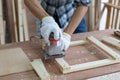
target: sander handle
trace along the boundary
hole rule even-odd
[[[60,38],[57,40],[54,39],[54,34],[55,33],[51,32],[49,38],[51,44],[57,44],[57,43],[60,39]]]

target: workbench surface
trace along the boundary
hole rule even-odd
[[[51,80],[81,80],[94,77],[107,74],[111,73],[118,72],[120,71],[120,64],[115,64],[107,66],[97,68],[81,71],[76,72],[68,74],[65,74],[63,75],[56,64],[54,60],[50,61],[44,61],[45,66],[51,77]],[[43,59],[42,55],[41,54],[41,40],[37,39],[32,39],[32,41],[17,43],[15,43],[3,45],[0,46],[0,50],[11,48],[19,47],[23,49],[23,50],[27,55],[31,61],[34,59],[42,58]],[[0,80],[40,80],[36,73],[33,71],[26,71],[28,72],[23,72],[9,75],[3,76],[0,77]],[[91,35],[100,40],[101,40],[103,36],[113,36],[117,38],[119,38],[113,35],[113,30],[105,30],[103,31],[98,31],[83,33],[78,34],[74,34],[72,37],[72,41],[77,40],[82,40],[86,39],[87,36],[91,36]],[[81,62],[87,62],[89,60],[97,60],[97,59],[88,54],[89,55],[85,54],[86,55],[82,54],[78,57],[77,54],[73,54],[75,51],[72,50],[70,54],[69,52],[71,51],[69,49],[67,53],[66,51],[66,54],[65,59],[71,64],[72,64],[77,61],[81,59]],[[101,59],[103,58],[98,58]]]

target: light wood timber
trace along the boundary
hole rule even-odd
[[[31,63],[33,67],[37,73],[41,80],[50,80],[50,76],[45,67],[41,59],[35,59],[35,61],[34,59],[32,63],[31,61]]]

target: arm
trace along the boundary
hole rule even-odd
[[[69,34],[70,35],[72,35],[75,30],[81,21],[83,17],[86,13],[88,9],[88,7],[86,6],[81,6],[77,7],[77,8],[70,21],[66,29],[65,28],[65,32]]]
[[[49,16],[47,12],[43,9],[41,5],[40,5],[38,0],[24,0],[25,5],[26,5],[33,14],[41,20],[46,16]]]
[[[51,33],[52,31],[54,34],[54,39],[57,40],[59,39],[62,34],[62,33],[58,25],[55,21],[53,17],[48,14],[39,3],[39,1],[37,0],[24,0],[24,1],[26,5],[29,9],[36,17],[40,19],[42,23],[41,24],[40,31],[42,36],[47,44],[50,45],[49,36]]]

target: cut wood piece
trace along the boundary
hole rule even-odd
[[[24,29],[24,33],[25,41],[28,41],[29,39],[28,27],[27,20],[26,11],[27,10],[23,9],[23,19]]]
[[[112,64],[120,62],[120,60],[114,60],[108,59],[104,59],[102,60],[94,61],[80,64],[72,65],[71,64],[70,69],[63,70],[62,72],[65,74],[65,73],[69,73],[78,71],[85,70],[89,69],[103,66]]]
[[[2,5],[2,0],[0,0],[0,44],[5,44],[4,35],[4,29],[3,26],[4,28],[3,21],[3,16],[2,12],[3,14]]]
[[[87,38],[89,41],[93,43],[97,46],[103,50],[114,59],[120,59],[120,55],[115,52],[107,46],[106,45],[102,43],[98,40],[95,38],[91,36]]]
[[[89,25],[92,31],[93,30],[95,29],[95,0],[91,0],[91,6],[89,8]],[[92,16],[92,17],[91,18],[91,16]]]
[[[41,80],[50,80],[50,76],[45,67],[41,59],[36,59],[32,62],[31,63],[33,67],[37,73]]]
[[[6,3],[6,11],[5,9],[6,13],[6,19],[7,17],[6,22],[9,28],[9,32],[8,36],[10,36],[10,40],[11,42],[15,42],[15,38],[14,27],[14,22],[13,15],[12,2],[14,0],[4,0]]]
[[[77,46],[87,44],[89,42],[86,40],[81,40],[77,41],[72,41],[70,44],[70,46]]]
[[[22,72],[32,70],[33,69],[30,63],[30,61],[26,55],[21,48],[11,48],[13,49],[8,49],[0,50],[0,76],[7,75],[9,74]]]
[[[6,21],[4,19],[3,24],[4,28],[3,26],[4,30],[3,33],[4,31],[3,35],[4,37],[3,40],[5,45],[6,37],[5,39],[6,35]]]
[[[103,37],[103,42],[105,42],[116,47],[120,49],[120,40],[117,39],[112,37]]]
[[[19,29],[19,40],[20,42],[24,41],[24,34],[23,36],[24,31],[23,28],[24,30],[23,25],[23,15],[22,4],[22,0],[18,0],[18,23],[19,27],[18,25]]]
[[[113,24],[112,25],[113,29],[116,29],[116,24],[117,20],[116,22],[117,18],[117,15],[118,9],[115,9],[114,7],[114,11],[113,20]],[[115,4],[113,4],[118,6],[118,4],[119,0],[115,0]]]
[[[86,41],[75,41],[80,45],[81,45],[80,42],[84,43],[88,42],[92,42],[93,43],[99,47],[106,52],[108,52],[106,53],[110,55],[115,59],[108,59],[110,58],[106,59],[100,60],[84,63],[72,65],[70,65],[62,58],[56,58],[55,60],[59,66],[58,66],[62,72],[63,73],[65,74],[68,73],[79,71],[89,69],[103,66],[112,64],[119,63],[120,61],[120,55],[113,51],[105,45],[98,40],[91,36],[92,37],[88,37],[88,41],[84,40]],[[74,45],[74,43],[77,44],[74,42],[71,44]],[[103,48],[105,48],[104,50]]]
[[[65,70],[69,70],[70,69],[70,65],[62,58],[57,58],[55,59],[59,66],[61,66],[60,69],[64,71]]]
[[[116,29],[119,29],[120,27],[120,10],[119,8],[118,12],[116,25]],[[120,6],[120,2],[119,0],[118,6]]]
[[[108,10],[107,12],[106,29],[111,29],[112,28],[112,21],[113,21],[113,10],[114,8],[110,6],[111,4],[114,4],[114,0],[109,0],[109,3],[104,3],[104,4],[107,7]],[[110,4],[110,3],[112,3]],[[110,4],[110,5],[109,4]]]
[[[16,13],[15,4],[14,0],[12,0],[12,4],[13,14],[13,20],[14,26],[13,24],[14,28],[15,40],[17,43],[18,41],[18,30],[16,17]]]

